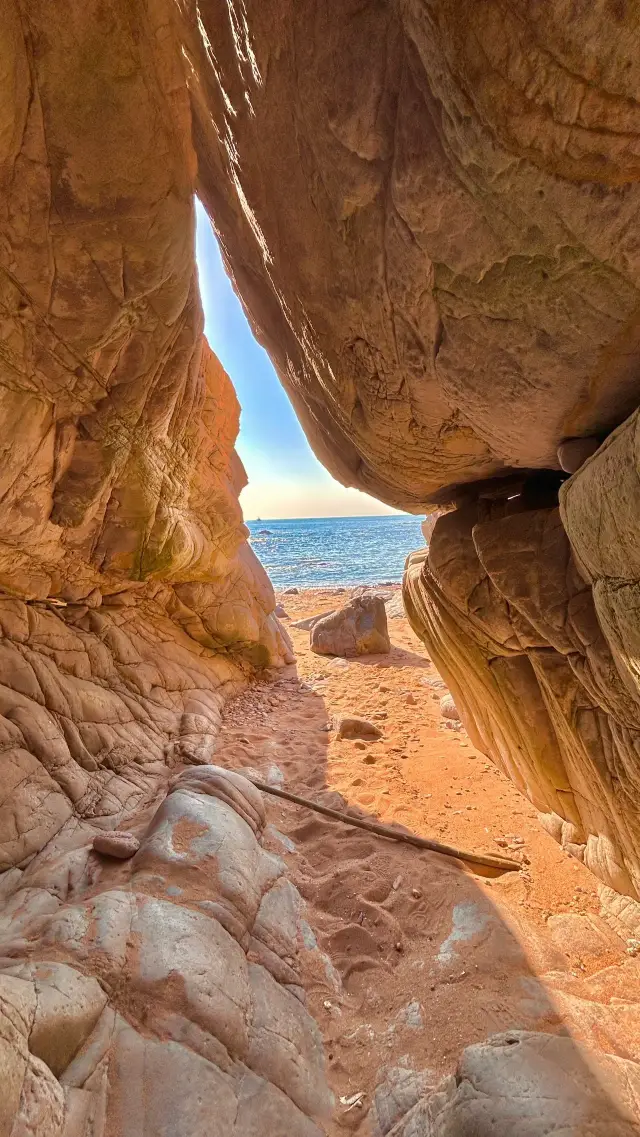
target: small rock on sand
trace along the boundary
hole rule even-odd
[[[93,849],[100,854],[123,860],[132,857],[138,850],[141,842],[130,832],[113,832],[96,835],[93,840]]]
[[[353,739],[376,740],[382,737],[382,731],[371,721],[355,717],[346,716],[338,719],[336,724],[337,730],[337,738],[342,739]]]
[[[282,604],[277,604],[275,610],[275,615],[279,618],[288,618],[288,614]]]
[[[282,595],[298,595],[300,590],[296,587],[291,587],[284,590]]]

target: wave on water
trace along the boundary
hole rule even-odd
[[[248,522],[251,543],[259,547],[256,551],[276,588],[292,587],[355,586],[361,584],[400,583],[407,554],[425,543],[420,524],[422,518],[410,515],[394,515],[379,517],[269,520],[268,527],[262,522]]]

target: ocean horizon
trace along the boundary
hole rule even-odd
[[[425,544],[421,526],[422,516],[400,514],[284,519],[257,519],[245,522],[250,531],[250,542],[277,590],[287,588],[351,587],[363,584],[400,583],[407,554]]]

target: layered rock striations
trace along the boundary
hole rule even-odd
[[[327,4],[312,0],[246,0],[228,5],[228,23],[213,4],[183,5],[191,17],[188,82],[194,113],[199,192],[214,218],[228,263],[260,338],[268,346],[315,450],[340,481],[359,486],[396,505],[419,511],[454,485],[495,476],[510,468],[558,468],[557,447],[567,437],[607,432],[635,408],[638,400],[638,139],[640,131],[637,15],[632,6],[610,2],[535,4],[438,0]]]
[[[229,382],[204,341],[194,253],[194,192],[204,201],[255,332],[269,350],[316,453],[340,480],[419,513],[432,504],[454,507],[437,521],[428,550],[410,559],[405,587],[410,617],[448,681],[471,735],[537,804],[549,828],[620,897],[638,898],[638,444],[638,28],[634,7],[614,0],[543,5],[406,0],[322,4],[315,0],[93,0],[61,9],[43,0],[8,0],[0,40],[0,804],[2,1065],[9,1075],[0,1110],[0,1131],[49,1135],[278,1132],[314,1137],[329,1106],[316,1031],[304,1008],[298,962],[305,944],[297,896],[262,845],[264,814],[253,787],[220,771],[186,772],[152,816],[173,766],[211,764],[222,701],[262,668],[291,659],[268,580],[248,545],[237,499],[244,474],[234,449],[239,411]],[[134,858],[113,866],[92,849],[95,837],[125,823],[141,842]]]
[[[0,867],[19,863],[42,847],[70,816],[116,819],[148,797],[174,762],[210,760],[222,701],[258,667],[281,663],[289,652],[276,619],[271,585],[248,545],[237,496],[246,479],[234,447],[240,411],[229,380],[206,344],[194,262],[194,155],[178,39],[169,34],[168,12],[153,4],[146,13],[123,3],[76,8],[59,20],[47,4],[10,5],[3,19],[0,167],[0,431],[2,451],[0,482],[0,722],[4,772],[0,787]]]
[[[451,688],[474,742],[493,758],[540,810],[546,827],[611,889],[637,899],[640,881],[637,763],[636,749],[640,740],[640,703],[631,683],[625,684],[613,636],[604,631],[596,593],[581,575],[558,508],[524,510],[517,499],[482,499],[446,514],[437,522],[429,548],[409,557],[405,579],[405,601],[411,622],[428,644],[433,658]],[[571,503],[573,486],[568,485],[563,501]],[[627,609],[627,629],[634,624],[633,612]],[[600,457],[591,460],[595,471]]]

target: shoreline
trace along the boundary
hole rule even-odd
[[[372,583],[320,584],[308,585],[292,584],[275,586],[272,581],[274,592],[277,596],[288,595],[296,595],[291,590],[295,588],[298,594],[309,593],[330,593],[341,594],[347,592],[355,592],[361,590],[371,590],[385,588],[401,589],[403,580],[398,581],[377,581]]]

